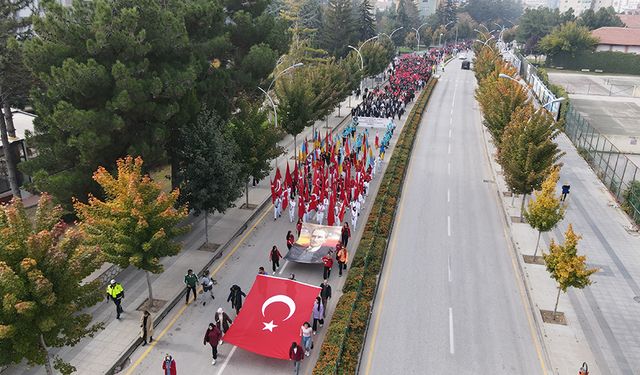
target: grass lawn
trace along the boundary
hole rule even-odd
[[[167,192],[171,191],[171,165],[165,165],[160,167],[152,169],[149,174],[152,179],[160,184],[163,191]]]

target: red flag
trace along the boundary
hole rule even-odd
[[[303,195],[299,195],[298,202],[298,218],[303,218],[303,217],[305,213],[305,199]]]
[[[284,190],[283,194],[282,203],[282,210],[286,210],[288,206],[289,198],[289,192],[288,190]]]
[[[272,200],[272,204],[274,203],[276,198],[275,189],[275,185],[274,181],[270,179],[271,194]]]
[[[285,189],[292,186],[292,182],[293,180],[290,171],[288,161],[287,163],[285,175]]]
[[[281,179],[282,179],[281,175],[280,170],[279,168],[276,168],[276,174],[275,172],[274,182],[275,186],[274,191],[276,195],[276,196],[280,196],[282,192],[282,183]]]
[[[242,309],[224,337],[224,341],[258,354],[269,357],[288,360],[291,343],[300,341],[300,328],[304,322],[308,320],[312,312],[314,302],[320,291],[320,288],[295,281],[266,275],[257,275],[254,283],[244,302]]]
[[[333,226],[335,222],[335,194],[331,194],[331,196],[329,202],[329,206],[327,211],[328,213],[327,222],[329,226]]]

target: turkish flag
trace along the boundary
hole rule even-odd
[[[247,297],[239,314],[224,337],[224,341],[235,345],[246,350],[268,357],[289,360],[289,352],[292,342],[300,342],[300,329],[303,323],[309,320],[315,299],[320,294],[320,288],[292,280],[265,275],[258,275]]]

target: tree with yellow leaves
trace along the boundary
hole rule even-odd
[[[558,292],[553,313],[554,319],[556,314],[561,291],[566,292],[569,287],[581,289],[591,284],[590,276],[598,270],[586,268],[586,256],[582,255],[577,255],[577,243],[581,237],[574,232],[571,223],[565,233],[565,240],[563,244],[557,244],[552,240],[549,254],[543,254],[547,270],[558,285]]]
[[[142,172],[143,161],[140,157],[134,158],[129,156],[117,161],[117,177],[112,176],[105,168],[101,167],[94,173],[93,178],[102,188],[106,197],[104,201],[90,195],[87,205],[77,200],[73,203],[78,217],[83,220],[81,226],[88,235],[89,243],[100,246],[107,261],[125,268],[132,265],[145,271],[148,288],[148,308],[153,307],[153,293],[149,273],[160,273],[164,270],[159,258],[175,255],[180,251],[180,245],[172,240],[187,232],[189,227],[177,225],[188,215],[187,206],[176,206],[180,191],[176,189],[168,194],[161,190],[160,185]]]
[[[529,202],[528,208],[525,208],[523,214],[526,220],[532,228],[537,229],[539,233],[538,236],[535,250],[533,255],[535,259],[539,245],[541,234],[549,231],[555,227],[559,221],[563,219],[565,208],[561,203],[556,193],[556,185],[559,179],[560,166],[555,166],[542,184],[541,191],[534,191],[534,199]]]
[[[103,324],[91,324],[92,316],[81,310],[93,305],[102,299],[103,295],[99,288],[99,281],[88,283],[81,282],[102,264],[98,247],[84,244],[84,234],[81,228],[68,227],[61,219],[63,211],[61,207],[54,205],[50,196],[44,193],[40,198],[35,219],[29,218],[20,199],[14,200],[8,205],[0,205],[0,302],[0,367],[25,360],[30,364],[44,365],[47,374],[54,375],[53,367],[63,374],[69,374],[75,370],[73,366],[56,356],[53,366],[49,348],[77,344],[83,337],[92,335],[101,328]]]

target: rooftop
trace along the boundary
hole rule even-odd
[[[640,46],[640,29],[616,27],[602,27],[591,32],[591,34],[599,39],[599,44],[631,46]]]
[[[640,15],[634,15],[620,14],[618,15],[622,22],[629,28],[633,28],[637,29],[640,28]]]

